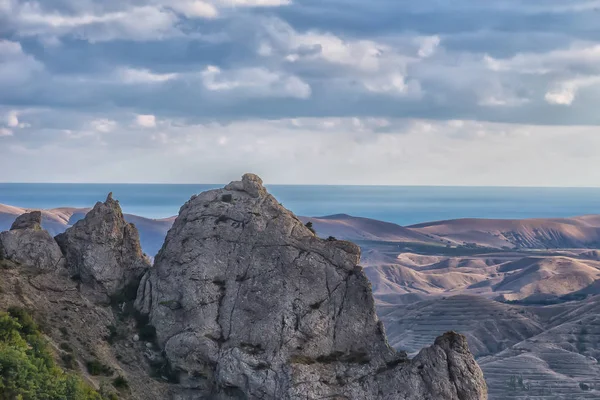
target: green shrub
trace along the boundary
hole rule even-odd
[[[9,313],[0,313],[0,400],[12,400],[16,399],[31,400],[43,399],[54,400],[102,400],[99,394],[87,385],[76,375],[66,373],[56,365],[48,346],[32,318],[25,310],[17,308],[11,308]]]
[[[62,337],[68,338],[69,336],[68,330],[67,330],[64,326],[59,328],[60,333],[64,336]]]
[[[8,309],[8,313],[12,318],[16,319],[21,326],[20,331],[26,335],[30,335],[34,334],[40,330],[37,325],[29,313],[25,309],[18,307],[11,307]]]
[[[316,234],[316,232],[313,226],[313,223],[309,221],[304,225],[314,234]]]
[[[68,343],[64,342],[59,345],[60,349],[66,352],[71,353],[73,352],[73,350],[71,346]]]
[[[66,369],[75,370],[77,369],[77,363],[75,358],[73,354],[68,353],[62,355],[61,358]]]
[[[90,374],[95,376],[102,375],[108,376],[112,375],[113,371],[112,370],[109,366],[102,364],[99,360],[96,359],[87,361],[86,365],[87,369]]]
[[[119,337],[118,329],[113,325],[110,325],[106,327],[109,331],[109,335],[106,337],[105,338],[106,341],[111,344],[115,342]]]
[[[119,375],[118,377],[113,380],[113,386],[118,389],[126,389],[129,387],[129,383],[128,382],[123,376]]]

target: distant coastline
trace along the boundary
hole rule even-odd
[[[451,187],[381,186],[309,186],[273,185],[268,188],[284,205],[298,215],[321,216],[344,214],[384,221],[406,226],[435,221],[465,218],[513,219],[538,218],[561,218],[600,213],[600,188]],[[103,200],[108,192],[113,192],[126,213],[154,219],[168,218],[178,214],[180,208],[192,195],[221,186],[217,184],[180,185],[150,184],[26,184],[0,183],[0,203],[23,208],[49,209],[63,207],[84,208],[93,206],[97,201]]]

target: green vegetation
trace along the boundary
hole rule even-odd
[[[105,339],[108,343],[113,344],[118,338],[119,340],[119,333],[117,327],[113,325],[108,325],[107,328],[109,332],[109,334]]]
[[[68,343],[64,342],[59,345],[60,349],[68,353],[72,353],[73,351],[72,347],[68,344]]]
[[[42,400],[102,400],[101,396],[75,375],[66,373],[56,365],[49,348],[48,344],[41,334],[37,325],[31,317],[25,310],[17,308],[11,308],[8,313],[0,312],[0,400]]]
[[[94,359],[95,360],[89,360],[86,364],[87,369],[90,374],[95,376],[99,375],[103,375],[108,376],[112,375],[113,371],[110,367],[103,364],[98,360]]]
[[[309,221],[304,225],[314,234],[316,234],[316,232],[313,226],[313,223]]]
[[[113,380],[113,386],[118,389],[126,389],[129,387],[129,383],[128,382],[124,377],[120,376],[119,376]]]

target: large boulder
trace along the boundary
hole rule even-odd
[[[353,243],[319,239],[295,216],[268,193],[257,176],[248,174],[239,182],[233,182],[223,189],[206,192],[194,197],[184,205],[155,261],[155,267],[144,276],[135,305],[156,329],[158,342],[180,387],[178,399],[325,399],[481,400],[487,398],[483,375],[468,349],[466,339],[461,335],[449,333],[439,338],[433,346],[425,349],[412,361],[388,347],[383,327],[376,315],[370,285],[359,264],[360,250]]]
[[[12,225],[11,230],[0,233],[0,259],[7,260],[16,265],[20,265],[32,267],[42,272],[48,272],[59,271],[64,268],[65,262],[63,255],[58,245],[52,236],[46,231],[42,229],[41,225],[42,215],[40,211],[34,211],[19,216]]]
[[[135,226],[125,221],[121,208],[118,202],[109,194],[104,203],[98,202],[86,216],[72,227],[55,237],[65,255],[68,270],[72,277],[78,279],[102,299],[121,297],[128,288],[132,287],[136,288],[142,275],[150,266],[149,260],[143,253],[140,245],[139,234]]]

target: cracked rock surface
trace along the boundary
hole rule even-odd
[[[349,242],[320,240],[290,212],[268,193],[257,176],[248,174],[239,182],[233,182],[223,189],[206,192],[194,197],[184,205],[155,261],[155,267],[143,277],[135,305],[156,329],[158,341],[179,384],[177,399],[330,399],[479,400],[487,398],[483,375],[468,349],[465,337],[449,332],[412,360],[389,348],[383,328],[376,315],[369,282],[359,266],[360,252],[357,246]]]
[[[58,245],[52,236],[41,227],[42,214],[38,211],[23,214],[16,219],[12,226],[10,231],[0,232],[0,259],[4,259],[18,265],[34,266],[38,271],[48,272],[59,271],[64,268],[65,261]]]
[[[90,289],[90,293],[96,295],[99,301],[105,301],[111,297],[121,295],[127,287],[132,286],[136,287],[141,277],[150,266],[150,262],[142,252],[138,232],[134,225],[126,222],[119,204],[110,194],[104,203],[98,202],[90,212],[81,220],[56,238],[66,258],[66,264],[71,276],[76,277]]]

